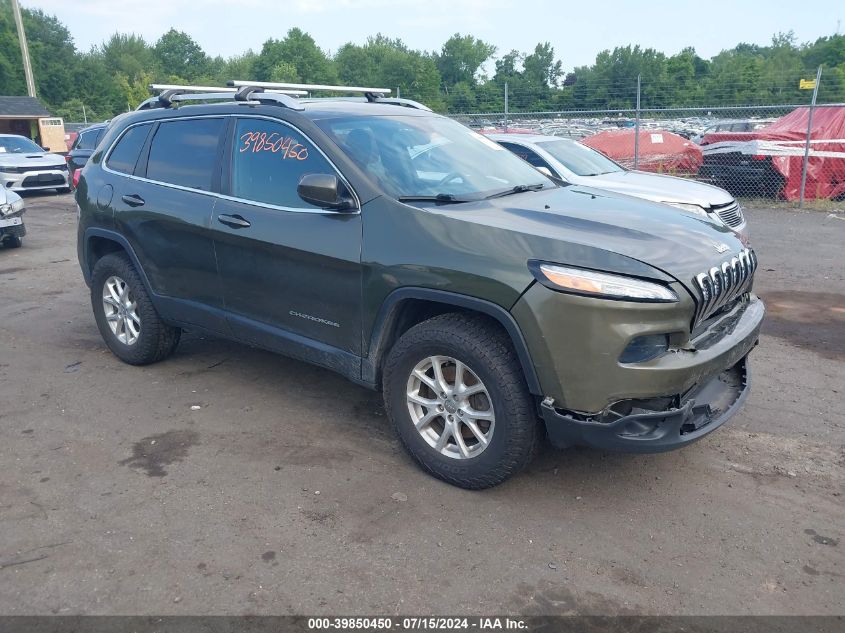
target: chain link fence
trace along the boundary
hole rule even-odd
[[[753,66],[697,77],[693,67],[675,77],[642,75],[632,82],[629,70],[620,68],[619,77],[569,76],[558,86],[538,85],[517,76],[512,83],[492,79],[433,90],[419,88],[413,75],[393,90],[394,96],[417,100],[481,132],[534,133],[574,140],[610,157],[625,168],[696,179],[722,187],[747,204],[770,204],[776,201],[797,206],[813,205],[828,209],[845,207],[845,68],[837,67],[823,73],[799,68],[772,73]]]
[[[481,132],[541,134],[575,140],[610,157],[625,168],[697,179],[726,189],[747,204],[764,204],[779,201],[797,206],[840,207],[845,199],[845,77],[834,74],[823,91],[819,77],[801,80],[807,74],[797,71],[769,79],[766,90],[745,97],[762,103],[747,105],[728,105],[724,102],[743,97],[735,85],[726,85],[723,91],[691,98],[692,104],[651,107],[651,103],[666,103],[667,86],[648,86],[644,80],[626,91],[596,84],[578,89],[595,93],[584,102],[597,106],[610,103],[618,106],[548,110],[525,110],[524,104],[537,104],[536,96],[510,91],[507,85],[502,86],[502,97],[487,100],[501,109],[449,113],[452,117]],[[791,99],[777,104],[765,103],[780,95]],[[720,105],[699,105],[706,98]]]

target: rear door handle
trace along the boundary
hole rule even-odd
[[[136,207],[145,205],[145,200],[137,194],[132,194],[128,195],[122,195],[122,201],[132,207]]]
[[[230,215],[222,214],[218,216],[218,221],[233,228],[247,228],[251,226],[251,223],[242,217],[238,215]]]

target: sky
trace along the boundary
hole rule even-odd
[[[21,0],[22,5],[56,15],[70,30],[78,49],[85,51],[117,32],[140,34],[151,43],[172,26],[189,34],[211,55],[232,56],[251,48],[257,52],[266,38],[282,38],[289,28],[297,26],[311,34],[322,49],[332,52],[348,41],[363,43],[367,36],[379,33],[400,38],[413,49],[438,50],[453,33],[471,34],[496,46],[500,55],[514,49],[530,53],[538,42],[551,42],[566,71],[593,62],[597,53],[618,45],[637,44],[671,54],[691,45],[706,59],[741,42],[768,45],[773,34],[793,30],[800,43],[836,33],[845,18],[845,3],[841,0],[806,0],[800,3],[777,0],[642,0],[638,2],[607,0],[600,2],[544,0]]]

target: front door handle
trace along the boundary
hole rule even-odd
[[[251,226],[251,223],[239,215],[230,215],[222,214],[218,216],[218,221],[233,228],[247,228]]]
[[[122,195],[122,201],[128,205],[132,207],[137,207],[145,205],[145,200],[140,196],[136,194],[132,194],[128,195]]]

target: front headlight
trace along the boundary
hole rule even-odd
[[[575,294],[611,299],[647,302],[677,302],[678,298],[673,290],[661,284],[626,276],[551,264],[534,262],[529,266],[537,280],[552,289]]]
[[[7,216],[15,214],[21,212],[24,208],[25,204],[23,199],[19,198],[11,203],[5,203],[0,206],[0,214]]]
[[[699,205],[675,202],[663,202],[663,204],[677,208],[703,217],[708,218],[712,217],[705,209]]]

